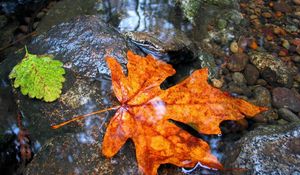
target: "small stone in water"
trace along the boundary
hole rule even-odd
[[[230,44],[230,48],[231,52],[236,53],[239,51],[238,43],[235,41],[234,41]]]
[[[221,88],[223,85],[223,81],[222,81],[218,79],[215,79],[215,78],[210,81],[212,81],[212,85],[217,88]]]
[[[272,14],[268,12],[264,12],[263,14],[262,12],[262,16],[266,18],[271,18],[272,16]]]
[[[233,81],[237,84],[246,84],[246,80],[243,74],[239,72],[234,72],[232,75],[232,77]]]
[[[300,121],[300,118],[295,114],[289,110],[285,108],[280,108],[278,111],[279,116],[284,119],[290,122],[296,122]]]
[[[244,73],[245,79],[246,79],[248,84],[250,85],[254,85],[256,82],[259,76],[259,72],[257,68],[251,64],[247,64],[245,68]]]
[[[282,46],[287,49],[291,48],[290,47],[290,45],[287,39],[286,41],[285,38],[282,42]]]

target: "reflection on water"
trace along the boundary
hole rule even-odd
[[[101,17],[117,28],[122,32],[132,31],[151,32],[156,33],[160,39],[164,40],[166,35],[173,35],[176,30],[182,31],[197,40],[197,39],[203,38],[206,32],[205,27],[206,20],[213,14],[204,14],[206,19],[200,22],[201,25],[194,26],[189,22],[185,19],[181,11],[178,6],[175,6],[174,0],[109,0],[105,0],[98,3],[97,7]]]
[[[103,18],[122,32],[133,31],[137,31],[155,33],[158,38],[163,41],[169,37],[175,35],[177,31],[182,31],[195,40],[200,40],[205,34],[205,32],[201,32],[204,27],[205,29],[205,22],[200,24],[202,25],[194,26],[186,20],[180,10],[174,4],[174,0],[104,0],[99,2],[97,6],[99,13]],[[8,127],[3,131],[0,134],[6,133],[4,134],[19,135],[20,129],[16,121],[16,111],[13,106],[15,105],[9,88],[9,83],[2,79],[1,78],[0,98],[4,100],[0,102],[0,109],[5,100],[6,105],[10,104],[10,106],[0,111],[0,115],[5,116],[6,117],[0,117],[1,123],[3,119]],[[107,112],[102,114],[99,116],[92,116],[85,119],[83,126],[83,131],[77,132],[76,137],[79,143],[86,144],[92,144],[96,142],[95,129],[103,131],[103,129],[109,117],[109,113]],[[96,104],[87,98],[80,98],[82,109],[81,114],[86,114],[95,111],[98,104]],[[158,99],[153,99],[152,104],[159,107],[154,109],[156,109],[156,115],[161,116],[165,111],[163,102]],[[220,159],[221,157],[216,150],[220,138],[216,138],[209,141],[214,154]],[[107,94],[107,90],[110,90],[110,83],[106,83],[106,80],[99,79],[101,82],[101,95]],[[39,138],[33,138],[35,139],[31,145],[34,153],[41,149],[41,143],[39,142]],[[107,98],[100,99],[103,104],[109,107],[111,104],[111,100]],[[190,170],[183,170],[183,172],[187,173],[191,172],[200,166],[203,167],[199,162],[196,167]],[[74,158],[70,153],[67,157],[68,162],[73,162]],[[26,120],[22,123],[25,128],[30,125]],[[81,172],[80,168],[75,167],[76,175]],[[191,70],[186,70],[188,75]],[[61,151],[58,147],[57,153]],[[18,146],[18,142],[14,144]],[[191,67],[193,66],[187,65],[185,65]],[[18,156],[17,159],[21,159]]]

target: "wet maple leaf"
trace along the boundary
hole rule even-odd
[[[107,157],[113,157],[130,137],[133,141],[136,149],[136,156],[140,171],[145,174],[149,175],[153,175],[157,174],[157,170],[161,164],[170,163],[182,167],[192,167],[199,162],[206,166],[217,169],[223,169],[222,164],[211,154],[209,145],[204,141],[191,135],[168,120],[170,119],[192,125],[196,127],[201,134],[221,134],[219,124],[225,120],[237,120],[242,119],[244,115],[253,116],[262,111],[266,110],[266,108],[255,106],[241,99],[236,99],[221,91],[209,85],[207,81],[208,73],[207,69],[197,70],[182,82],[168,89],[164,90],[160,89],[160,84],[168,77],[174,74],[175,72],[171,65],[155,59],[151,56],[143,57],[136,55],[129,51],[127,55],[128,59],[128,76],[123,73],[121,65],[114,58],[108,57],[106,60],[111,71],[113,90],[120,104],[120,106],[111,120],[106,131],[102,148],[102,153]]]

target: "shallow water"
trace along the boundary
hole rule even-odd
[[[206,34],[206,23],[214,12],[213,9],[205,12],[205,18],[198,18],[203,21],[198,21],[201,25],[194,26],[185,18],[179,8],[175,6],[174,2],[170,0],[158,0],[154,1],[150,0],[134,0],[136,1],[125,0],[121,1],[117,0],[104,0],[96,5],[98,15],[115,27],[121,32],[135,31],[146,32],[155,32],[160,40],[164,40],[173,35],[177,31],[182,31],[194,41],[200,41]],[[2,123],[6,123],[7,128],[1,128],[1,135],[8,135],[14,138],[11,142],[11,145],[14,145],[15,149],[11,150],[3,148],[2,153],[10,151],[12,155],[1,155],[4,161],[12,161],[12,169],[17,165],[22,162],[18,137],[17,137],[20,132],[20,128],[32,127],[26,118],[22,118],[22,127],[18,122],[17,116],[18,112],[12,96],[12,92],[9,80],[1,76],[0,96],[1,104],[0,115],[5,116],[0,118]],[[90,144],[95,143],[92,131],[95,127],[95,126],[101,128],[107,117],[106,118],[99,120],[92,117],[85,119],[85,131],[75,134],[80,144]],[[201,65],[195,62],[174,66],[179,72],[173,80],[169,80],[172,84],[189,75],[192,71],[201,67]],[[41,149],[41,145],[40,141],[44,142],[47,137],[52,135],[51,131],[44,134],[44,138],[31,138],[31,150],[33,155]],[[217,138],[211,140],[212,150],[215,150],[219,139]],[[87,103],[87,109],[84,113],[93,112],[89,109],[98,104],[91,104]],[[15,171],[7,168],[1,167],[1,169],[9,174]],[[73,162],[72,157],[68,157],[69,162]],[[103,83],[104,85],[106,80],[97,79]],[[216,154],[220,154],[216,151],[212,151]],[[17,174],[23,170],[18,170]],[[39,136],[43,137],[43,133]]]
[[[187,35],[190,40],[196,43],[200,51],[204,38],[212,38],[209,34],[209,30],[215,30],[210,27],[215,23],[215,17],[229,9],[210,6],[200,7],[200,11],[195,19],[197,26],[184,17],[182,10],[174,4],[174,0],[94,0],[89,0],[80,10],[76,9],[82,14],[89,14],[97,15],[122,33],[132,31],[155,33],[155,36],[162,41],[166,41],[177,32],[180,31]],[[91,147],[91,151],[85,156],[95,157],[95,154],[89,153],[93,151],[98,153],[98,149],[101,145],[96,138],[104,132],[108,119],[113,115],[114,111],[104,113],[100,117],[96,116],[89,117],[83,120],[79,125],[73,125],[69,128],[58,131],[53,131],[48,128],[36,134],[36,138],[30,138],[30,142],[32,154],[36,154],[42,147],[46,140],[60,132],[62,137],[55,137],[59,142],[53,141],[45,147],[46,150],[52,146],[56,147],[54,153],[50,152],[54,161],[59,160],[67,160],[66,167],[70,166],[74,167],[74,174],[79,174],[83,173],[84,166],[79,165],[80,159],[80,151]],[[10,81],[6,78],[9,72],[4,72],[0,78],[0,121],[1,125],[6,127],[0,127],[0,139],[4,138],[5,144],[0,146],[1,165],[0,170],[9,174],[22,174],[24,164],[20,150],[21,146],[18,136],[22,128],[34,128],[33,123],[22,117],[21,127],[20,125],[18,115],[17,107],[14,101],[13,93],[10,85]],[[247,123],[246,129],[234,128],[237,124],[229,122],[228,126],[225,126],[225,131],[234,127],[232,136],[223,135],[209,137],[205,137],[211,148],[212,153],[220,160],[224,159],[224,155],[219,149],[220,142],[224,142],[224,136],[226,141],[238,140],[241,133],[252,127],[254,121],[249,121],[249,128]],[[162,86],[163,89],[172,86],[191,74],[195,70],[203,67],[202,60],[198,60],[181,64],[172,64],[177,72],[173,77],[167,79]],[[224,42],[222,37],[215,40],[221,46],[213,51],[222,51],[225,60],[230,54],[229,41],[241,39],[232,35],[232,31],[228,32]],[[88,113],[98,109],[99,105],[87,98],[80,98],[83,108],[78,115]],[[106,76],[97,78],[102,94],[110,94],[106,91],[111,87]],[[127,163],[119,161],[129,161],[122,156],[127,154],[126,149],[120,152],[121,157],[109,161],[114,166],[122,165]],[[112,105],[112,98],[106,95],[101,101],[102,105],[108,107]],[[185,173],[191,173],[204,167],[198,163],[195,168],[189,169],[181,169]],[[222,68],[224,60],[219,59],[220,55],[213,55],[219,58],[212,61],[218,62],[216,67],[217,71]],[[75,145],[68,146],[60,145],[60,142],[65,142],[66,135],[73,139],[66,141]],[[96,157],[102,161],[92,163],[100,165],[107,163],[107,160],[102,157]],[[264,42],[264,36],[260,36],[257,44],[263,48]],[[231,94],[238,97],[247,98],[246,95],[232,92]],[[243,29],[242,35],[248,36],[247,29]],[[269,85],[262,85],[271,90],[273,87]],[[131,173],[136,169],[132,168],[125,173]],[[104,172],[110,172],[107,167],[104,166]],[[73,15],[77,16],[74,14],[65,14],[66,18]],[[229,82],[233,81],[230,74],[229,80],[224,80]],[[76,149],[76,144],[80,144],[80,148]],[[191,133],[196,131],[190,127]],[[202,173],[210,173],[203,169]],[[41,25],[42,31],[46,30]],[[73,127],[82,128],[77,130]],[[249,97],[254,97],[252,93]],[[212,31],[210,34],[215,35]],[[132,144],[128,147],[132,148]],[[128,152],[131,156],[132,152]],[[226,132],[231,134],[231,131]],[[291,61],[287,59],[286,62]],[[73,151],[75,154],[71,155]],[[199,138],[203,137],[198,135]]]

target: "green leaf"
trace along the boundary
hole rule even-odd
[[[47,102],[51,102],[55,100],[60,97],[61,91],[63,85],[62,84],[66,79],[62,76],[65,74],[65,70],[63,68],[63,63],[57,60],[54,60],[51,56],[47,55],[34,55],[29,53],[26,47],[25,48],[26,52],[25,56],[21,62],[14,67],[9,76],[10,79],[15,79],[13,83],[14,88],[20,87],[22,95],[27,95],[32,98],[42,99]]]

